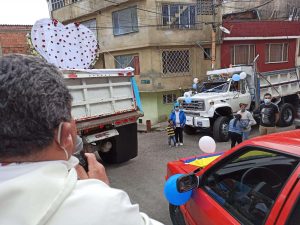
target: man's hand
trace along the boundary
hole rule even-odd
[[[109,185],[109,180],[106,174],[105,169],[103,165],[97,161],[95,155],[92,153],[85,153],[86,158],[87,156],[88,166],[88,172],[85,171],[82,166],[78,165],[77,165],[75,169],[76,169],[79,179],[97,179],[102,181]]]

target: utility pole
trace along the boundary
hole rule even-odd
[[[212,6],[212,31],[211,35],[212,47],[211,52],[212,50],[211,61],[211,69],[213,70],[215,69],[216,57],[216,33],[217,29],[216,22],[216,13],[215,9],[216,9],[214,0],[212,2],[211,8]]]

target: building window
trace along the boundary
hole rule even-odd
[[[211,60],[211,48],[204,48],[203,51],[205,61],[206,60]]]
[[[165,27],[173,29],[184,29],[195,28],[196,22],[196,5],[184,4],[162,4],[162,26]]]
[[[90,29],[94,34],[97,39],[97,30],[96,19],[91,19],[93,20],[90,20],[82,22],[80,23]]]
[[[64,7],[65,3],[64,5],[64,0],[51,0],[51,9],[54,10]]]
[[[166,94],[164,95],[163,96],[163,104],[172,104],[177,100],[176,95],[177,94]]]
[[[201,15],[213,15],[214,9],[213,4],[214,6],[214,1],[212,0],[197,0],[197,13]]]
[[[280,43],[276,44],[267,44],[266,47],[266,63],[274,63],[287,62],[288,60],[288,43]]]
[[[115,56],[115,67],[118,68],[123,68],[130,67],[134,68],[134,74],[136,75],[140,75],[140,69],[139,56],[137,55],[121,55],[119,56]]]
[[[163,74],[185,74],[189,72],[190,72],[190,51],[188,50],[168,50],[166,51],[162,51],[162,70]]]
[[[234,65],[248,65],[252,63],[254,59],[255,55],[255,45],[235,45],[231,47],[231,64]]]
[[[125,9],[118,11],[116,11],[112,13],[113,23],[113,33],[115,36],[129,33],[136,32],[138,31],[137,9],[136,7],[132,7],[130,8]]]

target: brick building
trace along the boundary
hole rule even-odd
[[[248,65],[252,63],[256,55],[260,56],[257,62],[258,71],[263,72],[293,68],[300,65],[299,41],[300,39],[300,22],[296,21],[223,21],[223,26],[231,30],[230,34],[223,34],[223,43],[221,47],[221,67],[228,67],[230,64],[235,65]]]
[[[29,54],[29,48],[27,44],[26,36],[30,31],[32,26],[30,25],[0,25],[0,56],[11,53],[16,53]]]

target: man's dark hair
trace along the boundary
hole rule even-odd
[[[264,96],[264,97],[268,96],[272,97],[273,96],[269,93],[265,93]]]
[[[17,156],[22,157],[31,155],[40,151],[44,148],[50,145],[54,138],[54,131],[62,121],[71,121],[71,106],[72,98],[65,84],[61,73],[55,66],[46,62],[42,59],[34,56],[22,55],[14,54],[0,57],[0,144],[0,160]]]

